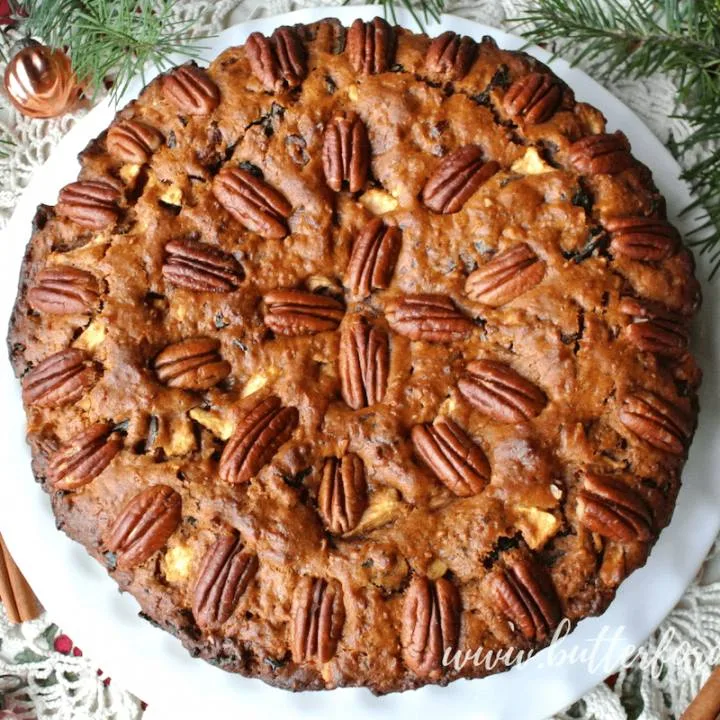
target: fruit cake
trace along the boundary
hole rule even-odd
[[[227,48],[207,69],[186,63],[153,80],[80,155],[80,178],[62,189],[55,206],[39,206],[23,266],[8,338],[11,359],[21,384],[35,476],[49,495],[59,528],[83,545],[139,603],[143,617],[178,636],[191,653],[223,668],[292,690],[364,686],[379,694],[489,673],[485,664],[451,665],[453,654],[538,649],[549,642],[563,617],[573,624],[606,608],[623,579],[645,562],[656,538],[671,517],[696,419],[700,372],[688,350],[688,331],[700,298],[692,256],[671,224],[648,168],[633,157],[628,139],[532,56],[447,32],[433,39],[375,19],[345,27],[333,20],[251,34],[244,46]]]

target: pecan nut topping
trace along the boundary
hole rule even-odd
[[[217,108],[220,102],[220,91],[206,71],[193,64],[186,64],[175,69],[164,77],[162,83],[162,90],[165,96],[175,107],[180,113],[190,116],[207,115]]]
[[[213,193],[223,207],[240,223],[253,232],[264,237],[278,239],[285,237],[288,233],[286,221],[292,211],[292,206],[282,194],[260,178],[241,168],[224,167],[213,179],[212,189]]]
[[[625,329],[625,337],[640,350],[657,354],[669,358],[678,359],[686,356],[689,340],[689,333],[687,324],[682,316],[667,309],[659,303],[648,301],[641,301],[632,297],[626,296],[621,299],[620,310],[626,315],[631,316],[632,320]]]
[[[528,124],[539,124],[548,121],[557,110],[562,100],[562,89],[550,76],[540,73],[531,73],[516,80],[510,87],[505,95],[503,102],[504,109],[509,116],[517,118],[521,117]]]
[[[345,621],[345,611],[341,584],[335,579],[328,580],[304,576],[299,581],[294,592],[291,611],[292,622],[291,637],[292,656],[295,663],[309,662],[315,660],[320,663],[329,662],[335,654],[339,642],[341,638]]]
[[[271,396],[259,401],[239,420],[235,430],[225,447],[219,463],[219,478],[225,482],[236,484],[247,482],[254,476],[269,462],[280,447],[290,438],[298,423],[299,413],[295,407],[283,407],[280,399],[276,396]]]
[[[686,444],[693,431],[693,424],[690,418],[681,410],[657,395],[647,391],[639,391],[624,398],[619,414],[620,422],[633,433],[655,448],[681,456],[685,451]]]
[[[578,172],[589,174],[616,174],[634,166],[636,162],[630,152],[630,145],[625,135],[619,131],[612,134],[600,134],[587,136],[573,143],[569,149],[569,156],[570,162]]]
[[[279,91],[284,88],[294,88],[301,84],[307,73],[306,61],[306,52],[303,42],[293,28],[285,26],[275,30],[270,38],[259,32],[254,32],[249,36],[245,48],[253,74],[261,81],[265,89],[270,92]]]
[[[99,284],[94,275],[89,272],[70,266],[57,265],[47,267],[38,273],[35,280],[35,285],[27,292],[27,299],[30,306],[37,311],[49,314],[88,314],[98,307],[99,301]]]
[[[504,569],[492,576],[489,583],[491,594],[498,608],[528,640],[542,642],[548,639],[559,622],[561,613],[557,595],[551,580],[544,570],[533,561],[522,558],[517,558]]]
[[[347,453],[341,458],[330,457],[325,460],[322,472],[322,477],[318,493],[318,508],[328,530],[332,533],[338,535],[349,532],[357,526],[368,505],[365,466],[361,458],[353,453]]]
[[[170,241],[165,247],[166,259],[162,269],[163,277],[174,286],[200,292],[226,293],[236,290],[243,278],[243,270],[239,263],[233,256],[207,244],[185,239]]]
[[[448,296],[436,294],[416,294],[404,296],[387,304],[387,319],[391,328],[400,334],[417,341],[436,342],[449,342],[461,340],[469,336],[474,328],[474,324],[457,308]]]
[[[78,225],[94,230],[101,230],[115,223],[119,216],[118,203],[120,199],[120,193],[114,186],[102,181],[79,181],[67,185],[60,191],[56,208],[58,214],[67,218]]]
[[[341,335],[339,355],[339,368],[342,396],[347,405],[355,410],[371,406],[382,401],[386,393],[389,373],[390,357],[389,341],[387,333],[382,329],[373,325],[364,316],[356,316],[348,322]]]
[[[633,260],[649,262],[658,262],[671,256],[679,246],[679,236],[674,227],[662,221],[644,217],[617,217],[605,221],[605,228],[611,234],[610,249],[613,254],[623,256]]]
[[[449,214],[458,212],[475,192],[501,168],[496,161],[483,161],[484,152],[480,146],[471,144],[460,148],[443,159],[427,181],[422,191],[422,202],[435,213]]]
[[[451,31],[447,31],[432,40],[425,58],[425,67],[430,73],[440,76],[449,81],[455,81],[460,80],[468,74],[477,56],[477,44],[473,39],[467,36],[461,36]]]
[[[519,423],[527,421],[540,414],[548,402],[544,392],[514,370],[503,363],[491,360],[471,361],[467,366],[467,375],[458,381],[458,387],[463,396],[477,409],[492,419],[502,423]]]
[[[488,262],[474,271],[468,276],[465,286],[465,290],[470,300],[494,307],[498,307],[510,302],[534,287],[544,279],[546,266],[526,243],[519,243],[497,254]]]
[[[228,620],[235,610],[240,600],[257,572],[259,566],[257,556],[244,548],[239,536],[236,532],[225,534],[218,538],[205,555],[201,563],[193,593],[192,611],[198,626],[202,628],[217,628]]]
[[[220,341],[213,338],[192,338],[170,345],[157,355],[154,362],[155,371],[160,381],[170,387],[193,390],[206,390],[216,385],[228,376],[231,371],[231,366],[227,361],[223,360],[219,352]]]
[[[465,432],[457,423],[446,417],[438,417],[433,424],[416,425],[412,428],[411,435],[414,447],[417,453],[439,479],[457,496],[466,497],[480,493],[490,481],[490,467],[484,452]]]
[[[623,541],[647,541],[652,537],[653,523],[652,511],[641,495],[621,481],[615,478],[587,473],[584,479],[583,486],[578,493],[578,518],[591,531],[612,539]]]
[[[371,150],[365,124],[356,113],[348,113],[345,117],[339,116],[334,118],[326,125],[324,133],[322,157],[324,173],[328,187],[336,192],[342,191],[343,183],[347,183],[348,191],[355,194],[364,188],[369,170]]]
[[[163,135],[154,127],[136,120],[127,120],[112,126],[107,132],[106,146],[109,153],[123,162],[138,164],[143,164],[148,162],[155,151],[159,149],[163,142]]]
[[[91,482],[106,468],[123,446],[123,438],[114,431],[113,423],[97,423],[74,437],[51,457],[48,464],[47,479],[55,490],[75,490]]]
[[[348,285],[353,295],[360,299],[368,297],[374,289],[386,289],[390,285],[402,242],[402,233],[398,227],[386,225],[380,218],[374,218],[361,231],[354,242],[347,270]]]
[[[357,73],[370,74],[377,74],[387,72],[393,65],[395,53],[395,35],[394,30],[384,19],[377,17],[370,22],[366,22],[360,19],[355,20],[347,32],[346,41],[346,48],[352,67]]]
[[[451,581],[441,577],[433,582],[427,578],[415,575],[411,581],[405,597],[402,620],[401,641],[405,663],[418,676],[427,676],[438,675],[442,669],[442,663],[445,652],[449,650],[456,650],[460,634],[462,606],[458,591]]]
[[[58,352],[41,362],[24,376],[22,384],[23,401],[28,405],[34,405],[38,407],[52,407],[76,402],[96,383],[100,375],[98,368],[83,350],[71,348]]]
[[[321,295],[314,293],[296,290],[279,290],[268,293],[265,297],[266,312],[264,318],[265,324],[276,333],[291,336],[313,334],[337,329],[344,315],[344,308],[341,302],[331,297]]]
[[[104,544],[106,549],[117,554],[117,567],[121,569],[131,569],[143,563],[164,546],[180,524],[182,512],[182,497],[173,489],[166,485],[158,484],[147,488],[132,498],[122,510],[108,531]]]

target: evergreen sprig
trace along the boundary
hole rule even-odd
[[[0,157],[4,158],[8,157],[9,153],[9,148],[13,146],[14,142],[9,138],[3,137],[5,136],[0,136]]]
[[[439,23],[441,14],[445,11],[445,0],[419,0],[419,2],[414,2],[414,0],[368,0],[368,4],[383,6],[383,13],[386,18],[396,23],[396,7],[407,9],[423,33],[426,25],[432,19]],[[343,4],[347,4],[349,0],[343,0]]]

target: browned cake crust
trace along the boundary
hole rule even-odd
[[[22,380],[35,475],[50,495],[59,527],[81,543],[140,604],[147,618],[178,635],[190,651],[226,669],[295,690],[361,685],[381,693],[487,673],[485,667],[443,668],[444,651],[544,646],[563,615],[574,622],[605,610],[623,579],[643,562],[672,513],[696,419],[700,373],[687,349],[690,322],[700,299],[691,256],[670,224],[648,169],[634,159],[623,133],[606,134],[604,119],[534,58],[449,34],[433,40],[375,20],[345,29],[333,20],[251,36],[246,46],[226,50],[206,71],[187,64],[152,82],[81,155],[81,178],[61,192],[57,206],[39,208],[24,264],[8,342],[16,373]]]

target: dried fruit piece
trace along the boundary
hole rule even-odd
[[[523,558],[516,558],[504,568],[491,577],[489,585],[492,596],[499,609],[529,641],[543,642],[548,639],[560,620],[560,608],[556,593],[551,580],[544,571],[533,561]]]
[[[289,439],[298,423],[299,413],[295,407],[283,407],[280,398],[272,395],[258,402],[239,420],[232,436],[226,445],[221,457],[219,467],[219,476],[222,481],[234,484],[247,482],[254,476],[270,461],[281,445]]]
[[[351,193],[360,192],[364,187],[367,179],[370,162],[370,146],[366,128],[361,118],[356,113],[349,113],[345,116],[338,116],[329,121],[324,132],[322,157],[324,173],[328,187],[336,192],[341,191],[343,183],[347,183],[348,189]]]
[[[501,423],[519,423],[527,421],[541,413],[547,403],[546,395],[531,382],[503,363],[491,360],[471,361],[467,366],[467,375],[459,380],[458,387],[463,396],[477,409],[489,417]]]
[[[432,581],[425,577],[415,576],[411,582],[405,597],[402,622],[401,641],[405,663],[418,676],[430,676],[438,674],[442,669],[442,663],[445,652],[449,650],[457,650],[457,644],[459,639],[462,608],[460,596],[452,582],[444,578]]]
[[[22,396],[25,404],[40,407],[50,407],[73,403],[80,399],[98,380],[100,373],[84,351],[74,348],[70,348],[54,354],[43,361],[25,375],[22,382]]]
[[[356,73],[371,74],[377,74],[386,72],[393,66],[395,51],[395,36],[393,28],[382,18],[376,17],[371,22],[366,22],[360,19],[355,20],[347,32],[346,41],[346,49],[351,64]]]
[[[674,454],[681,455],[685,452],[685,446],[693,431],[693,422],[685,413],[666,400],[648,391],[639,391],[625,397],[619,412],[619,419],[629,430],[652,446],[664,451]]]
[[[177,109],[181,114],[193,116],[210,114],[220,104],[220,92],[217,86],[205,71],[192,64],[187,64],[176,68],[163,77],[162,84],[162,90],[165,96]]]
[[[633,166],[636,162],[630,153],[630,145],[625,135],[619,131],[612,134],[600,134],[587,136],[573,143],[569,149],[569,158],[570,162],[578,172],[589,174],[616,174]]]
[[[386,317],[391,328],[400,334],[408,337],[413,340],[432,342],[450,342],[464,339],[472,332],[474,325],[470,319],[466,318],[448,296],[436,294],[418,294],[404,296],[388,303]]]
[[[471,144],[460,148],[443,159],[429,178],[422,191],[422,200],[429,209],[437,213],[448,214],[458,212],[481,185],[499,170],[499,164],[494,161],[485,162],[483,158],[484,152],[480,146]]]
[[[321,663],[329,662],[335,654],[342,633],[345,620],[345,612],[342,593],[342,587],[336,579],[327,580],[305,576],[301,578],[295,589],[291,610],[292,618],[292,655],[294,662],[301,663],[316,660]]]
[[[322,477],[318,494],[318,509],[329,531],[337,535],[349,532],[358,525],[368,505],[365,467],[361,458],[352,453],[347,453],[341,458],[330,457],[325,460],[322,472]]]
[[[374,218],[364,227],[355,240],[347,270],[347,279],[349,288],[354,295],[361,299],[370,295],[374,289],[386,289],[390,284],[399,253],[402,241],[402,235],[399,227],[386,225],[380,218]]]
[[[155,358],[154,365],[159,380],[170,387],[194,390],[206,390],[217,384],[227,377],[231,371],[231,366],[227,361],[223,360],[219,352],[220,341],[212,338],[192,338],[168,346]]]
[[[97,279],[89,272],[69,266],[58,265],[47,267],[38,273],[35,279],[35,285],[27,292],[27,299],[30,306],[37,311],[49,314],[88,314],[98,306],[99,300],[99,288]]]
[[[292,211],[292,206],[282,194],[260,178],[241,168],[225,167],[213,179],[212,189],[213,193],[223,207],[239,222],[253,232],[267,238],[284,238],[288,233],[286,221]]]
[[[259,565],[255,554],[245,550],[239,536],[236,532],[225,534],[218,538],[205,555],[201,563],[193,593],[192,612],[199,627],[204,628],[217,628],[229,619],[256,573]]]
[[[237,289],[243,277],[242,267],[233,256],[207,244],[184,239],[170,241],[165,247],[167,255],[162,270],[163,277],[173,285],[195,291],[225,293]]]
[[[416,451],[437,477],[455,494],[461,497],[466,497],[480,493],[490,481],[490,467],[484,452],[464,431],[457,423],[446,417],[438,417],[433,424],[416,425],[412,428],[411,437]]]
[[[302,41],[295,30],[291,27],[283,26],[275,30],[270,38],[259,32],[254,32],[249,36],[245,48],[253,74],[260,80],[267,91],[272,92],[279,91],[285,88],[293,88],[299,85],[307,74],[306,61],[306,51]]]
[[[685,356],[689,341],[689,332],[687,324],[682,316],[669,310],[659,303],[648,301],[643,301],[628,296],[621,298],[620,311],[632,317],[632,321],[625,329],[625,337],[639,349],[646,352],[651,352],[666,357],[678,359]]]
[[[522,117],[527,124],[537,124],[547,122],[557,110],[562,100],[562,90],[558,83],[551,76],[540,73],[531,73],[520,78],[513,83],[505,94],[503,105],[507,114],[513,117]]]
[[[388,335],[384,330],[372,325],[364,316],[356,316],[348,322],[341,335],[339,355],[339,367],[342,397],[351,408],[357,410],[381,402],[386,393],[389,371],[390,355]]]
[[[157,129],[143,122],[135,120],[126,120],[112,126],[107,132],[106,146],[109,153],[123,162],[137,164],[147,163],[153,154],[163,144],[163,136]]]
[[[460,80],[468,74],[477,55],[477,44],[473,39],[467,36],[461,36],[451,31],[447,31],[432,40],[425,59],[425,67],[430,73],[443,76],[447,81],[455,81]]]
[[[471,273],[466,281],[465,290],[469,298],[473,301],[494,307],[499,307],[513,300],[536,286],[544,278],[546,266],[526,243],[519,243],[497,254],[488,262]]]
[[[590,530],[606,537],[622,541],[647,541],[652,537],[653,525],[653,516],[650,508],[641,495],[619,479],[587,473],[582,487],[578,493],[578,518]]]
[[[101,181],[78,181],[65,186],[60,192],[56,209],[58,214],[66,217],[74,223],[93,230],[101,230],[115,223],[119,215],[118,203],[120,199],[120,194],[118,190],[108,183]]]
[[[130,500],[120,513],[108,531],[105,542],[106,549],[117,555],[117,567],[121,569],[131,569],[143,563],[164,546],[181,522],[182,504],[181,496],[171,487],[159,484],[145,489]]]
[[[277,290],[267,294],[264,299],[266,307],[264,319],[265,324],[276,333],[290,336],[311,334],[335,330],[339,326],[344,314],[344,308],[341,302],[333,298],[313,293],[296,290]]]
[[[89,483],[105,469],[122,447],[124,439],[114,431],[113,423],[96,423],[73,438],[53,455],[48,463],[47,478],[50,484],[57,490],[75,490]]]
[[[620,255],[633,260],[649,262],[659,262],[671,256],[679,246],[679,237],[675,228],[663,221],[640,216],[638,217],[622,217],[612,218],[605,221],[605,228],[611,234],[610,249],[614,255]]]

